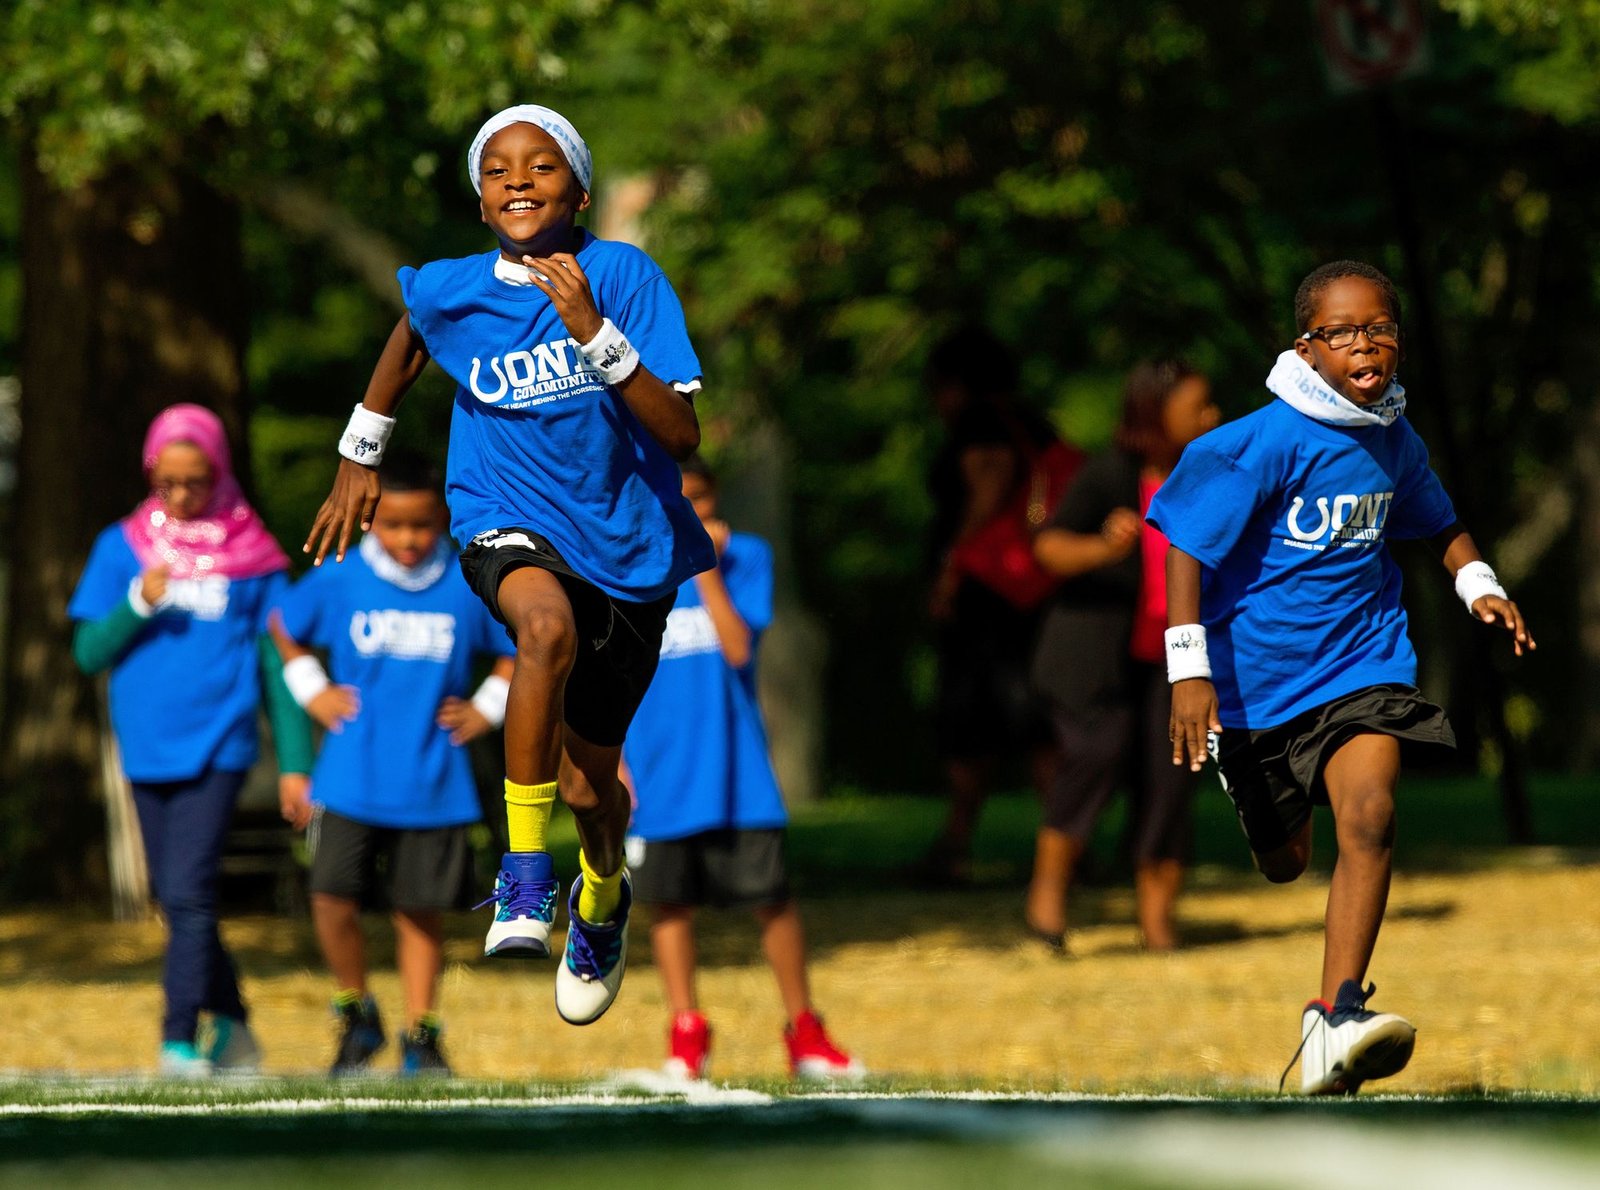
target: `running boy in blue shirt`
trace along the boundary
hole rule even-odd
[[[1191,443],[1149,510],[1148,520],[1169,538],[1167,658],[1172,692],[1172,762],[1200,768],[1210,731],[1222,779],[1261,872],[1272,882],[1291,882],[1303,872],[1310,856],[1313,804],[1331,805],[1339,849],[1327,907],[1321,995],[1302,1012],[1302,1089],[1306,1094],[1353,1093],[1364,1081],[1398,1074],[1410,1059],[1416,1030],[1400,1016],[1366,1009],[1373,987],[1362,988],[1382,920],[1390,883],[1401,739],[1454,746],[1454,736],[1442,710],[1421,698],[1400,595],[1401,577],[1386,541],[1426,538],[1454,579],[1457,591],[1473,617],[1509,630],[1518,656],[1536,645],[1430,468],[1426,448],[1402,415],[1406,396],[1394,378],[1400,355],[1400,300],[1391,280],[1369,265],[1344,260],[1319,267],[1301,283],[1294,303],[1299,336],[1266,378],[1276,401]]]
[[[787,1017],[784,1035],[791,1075],[802,1078],[857,1077],[861,1065],[834,1045],[811,1003],[802,922],[789,888],[784,859],[786,811],[772,767],[755,687],[755,649],[772,616],[773,566],[771,548],[760,537],[734,532],[717,515],[718,490],[711,470],[696,456],[683,465],[682,489],[717,547],[718,564],[684,585],[666,624],[657,676],[639,709],[623,753],[633,778],[636,805],[627,851],[639,901],[651,908],[651,944],[673,1014],[669,1035],[668,1071],[682,1078],[701,1078],[709,1052],[710,1030],[696,998],[694,916],[701,905],[750,907],[760,924],[763,950],[775,975]]]
[[[271,627],[294,699],[327,730],[308,793],[285,799],[284,816],[298,829],[311,828],[311,894],[315,933],[338,987],[333,1006],[343,1028],[331,1073],[361,1071],[385,1041],[377,1006],[369,992],[360,911],[371,892],[375,861],[386,857],[407,1028],[401,1039],[402,1073],[449,1073],[438,1039],[437,986],[442,966],[442,912],[455,906],[470,860],[466,828],[482,816],[465,744],[502,724],[512,663],[507,637],[465,583],[454,562],[437,472],[422,461],[392,456],[383,470],[385,497],[349,565],[310,571],[282,600]],[[494,667],[470,700],[466,699],[474,660],[483,654],[495,657]],[[308,645],[326,650],[336,685]]]
[[[623,976],[631,892],[622,860],[630,803],[617,775],[626,730],[655,670],[665,620],[681,582],[715,563],[711,543],[681,492],[676,464],[699,445],[699,426],[692,400],[701,378],[678,299],[660,267],[635,247],[599,239],[574,224],[591,199],[592,161],[588,147],[567,119],[547,108],[522,104],[492,116],[469,149],[469,175],[498,248],[482,255],[400,270],[406,307],[342,438],[340,471],[304,546],[320,563],[331,548],[341,560],[355,526],[369,526],[381,492],[376,470],[399,403],[431,357],[457,382],[448,456],[447,497],[467,582],[512,635],[517,647],[505,730],[506,796],[510,846],[496,884],[496,914],[484,946],[487,956],[546,957],[558,890],[544,838],[557,792],[574,813],[580,838],[580,873],[570,889],[567,946],[556,976],[556,1010],[571,1024],[592,1023],[611,1005]]]

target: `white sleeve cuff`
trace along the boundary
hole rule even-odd
[[[504,723],[509,693],[509,681],[503,677],[492,673],[481,683],[470,702],[494,728],[500,728]]]
[[[310,653],[295,658],[284,664],[282,670],[284,681],[296,703],[304,709],[321,693],[331,685],[331,681],[318,658]]]

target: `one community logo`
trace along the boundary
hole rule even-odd
[[[350,624],[350,636],[357,650],[364,657],[384,655],[407,660],[449,661],[455,646],[456,620],[452,614],[446,613],[375,609],[353,613]]]
[[[164,597],[160,605],[163,610],[173,609],[187,612],[196,619],[206,621],[217,621],[223,618],[229,606],[230,594],[230,580],[224,576],[213,575],[201,578],[177,579],[169,580]]]
[[[603,388],[605,380],[584,359],[575,340],[567,338],[533,345],[532,350],[517,350],[484,360],[473,356],[467,384],[479,402],[511,409],[526,408],[566,398],[581,390]]]
[[[1332,546],[1339,548],[1368,548],[1381,542],[1393,496],[1392,490],[1365,494],[1342,494],[1331,497],[1317,497],[1313,506],[1308,506],[1305,497],[1295,497],[1287,513],[1286,524],[1290,537],[1283,539],[1285,545],[1320,552]]]
[[[718,652],[720,645],[714,625],[707,610],[701,606],[675,609],[669,613],[663,634],[660,656],[662,660]]]

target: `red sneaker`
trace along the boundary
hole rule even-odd
[[[674,1016],[669,1032],[669,1057],[665,1065],[666,1074],[674,1077],[689,1080],[702,1079],[709,1053],[710,1031],[706,1018],[698,1012],[683,1012]]]
[[[803,1079],[857,1079],[866,1073],[860,1062],[838,1048],[828,1035],[821,1020],[815,1013],[807,1011],[785,1030],[784,1035],[788,1050],[792,1077]]]

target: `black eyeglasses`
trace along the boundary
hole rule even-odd
[[[1386,321],[1362,325],[1338,324],[1313,328],[1303,333],[1300,338],[1308,340],[1321,338],[1331,349],[1342,349],[1351,346],[1363,331],[1372,343],[1383,345],[1396,345],[1400,330],[1398,322]]]

